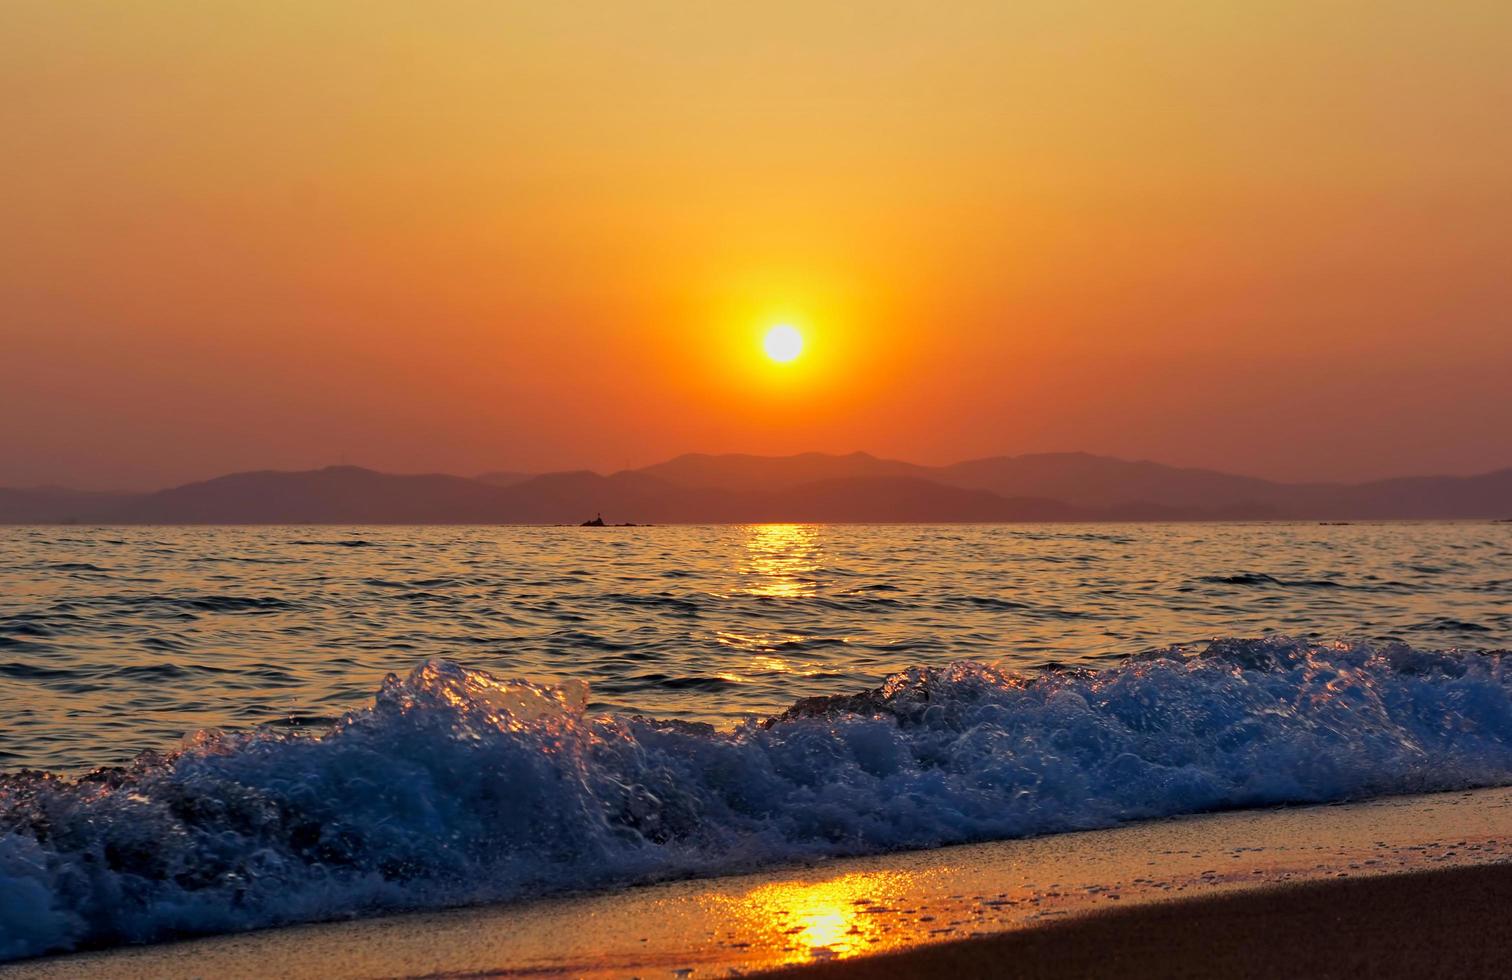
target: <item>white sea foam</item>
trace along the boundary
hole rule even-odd
[[[270,732],[201,735],[180,752],[76,780],[25,772],[0,778],[0,958],[371,912],[535,895],[552,890],[730,870],[791,858],[870,852],[1062,831],[1217,808],[1336,799],[1512,782],[1512,671],[1505,655],[1269,640],[1223,640],[1199,650],[1174,649],[1101,671],[1006,673],[973,662],[903,671],[872,693],[804,701],[780,717],[728,731],[641,718],[586,715],[584,691],[503,680],[438,659],[386,680],[372,703],[318,737]]]

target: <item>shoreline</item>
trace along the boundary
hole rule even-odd
[[[1328,879],[1099,911],[1030,928],[846,960],[789,966],[751,976],[774,980],[889,980],[894,977],[951,978],[1009,975],[1025,980],[1072,977],[1163,978],[1268,978],[1284,976],[1385,978],[1490,977],[1502,975],[1512,950],[1512,861],[1482,866],[1414,871],[1362,878]]]
[[[882,855],[521,902],[313,924],[0,964],[0,977],[33,980],[60,978],[316,977],[327,978],[514,976],[624,977],[725,976],[808,966],[865,969],[893,954],[949,964],[1010,936],[1053,936],[1066,923],[1101,921],[1101,911],[1136,909],[1156,917],[1156,931],[1182,931],[1163,909],[1195,909],[1232,894],[1247,898],[1290,887],[1405,877],[1418,881],[1452,868],[1487,869],[1499,890],[1512,869],[1512,786],[1318,806],[1228,812],[1147,822],[1106,829]]]

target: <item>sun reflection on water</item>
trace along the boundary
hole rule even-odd
[[[749,595],[776,598],[799,598],[813,596],[816,592],[815,574],[820,567],[822,556],[818,529],[812,525],[790,524],[768,524],[746,526],[745,551],[739,570],[744,586],[741,591]]]
[[[778,882],[760,886],[740,897],[731,911],[742,931],[764,937],[763,945],[772,945],[784,950],[789,960],[843,957],[865,951],[876,951],[889,946],[889,930],[883,929],[889,904],[908,890],[913,876],[900,872],[852,873],[824,882]]]

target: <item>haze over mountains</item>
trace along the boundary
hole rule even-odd
[[[994,522],[998,521],[1475,519],[1512,517],[1512,468],[1470,477],[1412,477],[1357,484],[1287,484],[1218,472],[1074,453],[994,457],[935,467],[859,454],[805,454],[782,457],[689,454],[644,468],[605,475],[584,471],[532,475],[502,471],[473,476],[387,474],[348,465],[301,472],[265,471],[238,473],[149,493],[127,494],[92,493],[58,488],[0,489],[0,523],[217,523],[575,523],[601,513],[606,520],[648,523],[791,522]]]

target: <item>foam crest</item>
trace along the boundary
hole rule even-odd
[[[1106,826],[1122,821],[1229,807],[1331,800],[1512,782],[1512,686],[1505,655],[1269,640],[1225,640],[1137,657],[1114,669],[1011,673],[971,662],[902,671],[869,693],[806,699],[778,717],[723,732],[701,725],[585,713],[586,689],[508,681],[437,659],[385,680],[372,703],[317,736],[276,732],[202,733],[176,752],[72,780],[32,771],[0,776],[0,958],[416,907],[534,896],[548,891],[740,869],[788,859],[870,852]]]

